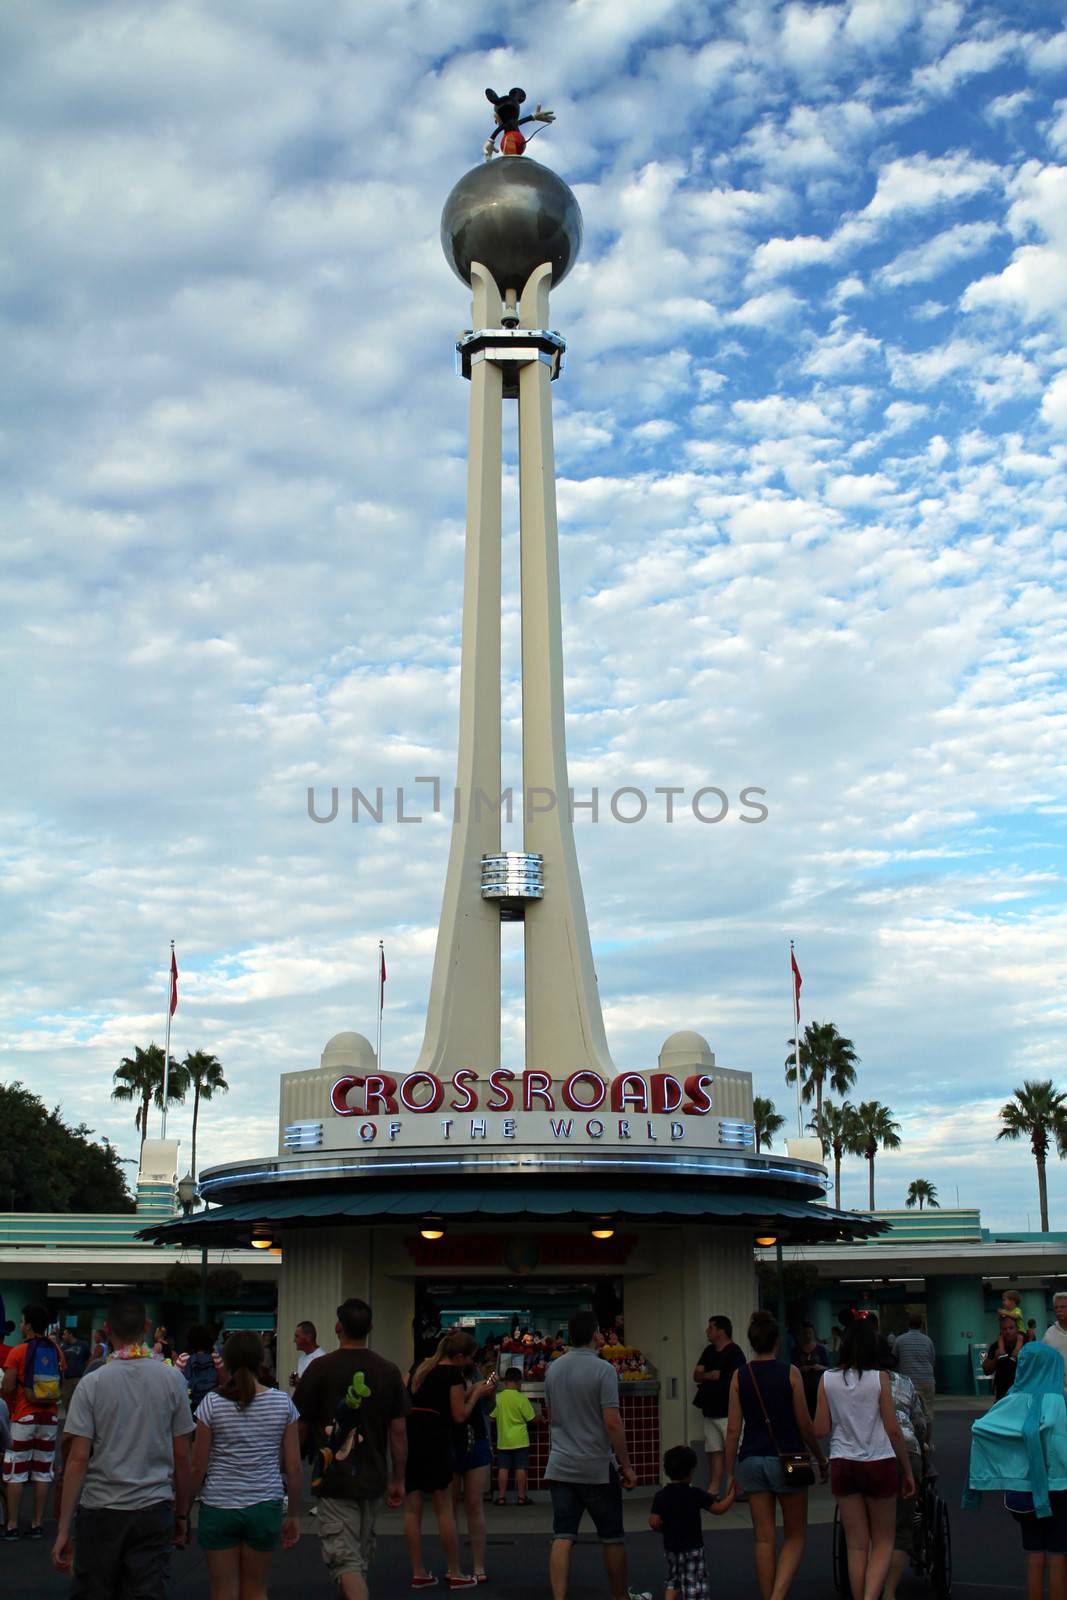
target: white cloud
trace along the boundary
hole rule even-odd
[[[808,5],[792,0],[782,10],[780,29],[780,50],[785,61],[802,75],[824,76],[829,70],[836,38],[841,22],[840,8],[833,5]]]
[[[831,302],[835,307],[845,304],[851,299],[865,296],[869,292],[861,277],[853,274],[839,281],[831,295]]]
[[[1032,102],[1033,96],[1030,90],[1023,89],[998,96],[991,100],[986,107],[986,116],[996,121],[1008,121],[1017,116]]]
[[[885,422],[888,430],[894,432],[910,427],[929,414],[929,407],[919,403],[899,401],[893,401],[885,409]]]
[[[1000,230],[995,223],[987,222],[960,223],[923,242],[902,252],[877,272],[879,281],[891,287],[931,280],[960,261],[984,249]]]
[[[847,319],[837,318],[828,335],[816,341],[815,346],[803,362],[803,370],[821,377],[839,376],[865,367],[872,360],[878,357],[881,349],[881,342],[857,329],[848,328]]]
[[[1055,121],[1051,123],[1048,132],[1048,141],[1053,150],[1058,154],[1067,154],[1067,98],[1056,102],[1055,108],[1057,115]]]
[[[904,213],[922,211],[970,197],[987,189],[997,182],[1000,170],[993,163],[975,159],[966,152],[958,151],[945,156],[931,157],[924,154],[893,159],[880,170],[875,193],[862,214],[865,219],[881,222]]]
[[[1062,320],[1067,313],[1067,167],[1041,164],[1035,160],[1025,163],[1008,188],[1012,199],[1007,222],[1016,238],[1037,235],[1043,242],[1018,246],[1009,265],[1000,273],[989,275],[970,284],[960,303],[965,312],[996,306],[1016,311],[1027,323],[1052,316]]]
[[[1067,371],[1056,374],[1041,400],[1041,414],[1045,421],[1053,427],[1067,431]]]
[[[924,212],[965,200],[993,186],[999,179],[999,170],[994,164],[972,158],[962,151],[941,157],[930,157],[924,154],[893,159],[880,168],[874,194],[863,209],[845,218],[828,238],[810,234],[791,237],[775,237],[760,244],[753,253],[750,272],[754,279],[779,276],[812,265],[836,261],[856,249],[874,243],[901,217]]]
[[[869,51],[883,51],[898,40],[900,35],[908,30],[914,22],[916,8],[914,0],[850,0],[844,31],[847,38]]]
[[[834,258],[836,248],[833,241],[812,236],[799,236],[792,238],[773,238],[760,244],[754,252],[752,260],[752,272],[755,277],[773,277],[814,264],[828,262]]]
[[[804,401],[783,395],[769,395],[758,401],[735,401],[732,406],[733,413],[746,429],[760,436],[780,436],[789,434],[833,435],[837,430],[837,426],[816,402]]]
[[[730,314],[730,322],[748,327],[776,327],[788,320],[798,319],[802,308],[802,301],[788,289],[775,289],[750,298]]]
[[[988,37],[974,37],[959,42],[934,64],[917,69],[914,82],[922,89],[943,96],[949,94],[962,82],[974,76],[990,72],[1014,55],[1021,43],[1017,33],[1009,32]]]
[[[826,498],[830,504],[843,508],[863,506],[879,500],[894,487],[891,480],[882,473],[867,474],[839,474],[828,479],[826,490]]]
[[[887,357],[893,382],[897,386],[923,388],[930,387],[955,374],[974,365],[981,356],[981,349],[969,340],[955,338],[925,351],[907,352],[897,349],[887,350]]]

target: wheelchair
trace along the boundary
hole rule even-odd
[[[937,1600],[947,1600],[951,1594],[952,1576],[951,1532],[947,1504],[938,1491],[936,1471],[928,1469],[924,1473],[915,1496],[915,1540],[912,1557],[912,1569],[916,1575],[927,1579]],[[835,1593],[843,1600],[851,1600],[845,1535],[838,1510],[835,1506],[832,1544],[833,1578]]]

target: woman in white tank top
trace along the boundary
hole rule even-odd
[[[850,1583],[854,1600],[880,1600],[893,1554],[898,1493],[910,1498],[915,1492],[915,1483],[903,1435],[894,1409],[889,1379],[878,1367],[878,1340],[874,1321],[860,1316],[851,1323],[842,1342],[839,1368],[825,1373],[821,1381],[814,1425],[817,1436],[830,1435],[831,1489],[837,1499],[847,1544]]]

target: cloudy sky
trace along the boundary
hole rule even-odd
[[[804,974],[803,1019],[832,1019],[860,1052],[860,1095],[886,1101],[903,1124],[903,1150],[880,1163],[879,1200],[895,1204],[920,1174],[995,1224],[1036,1226],[1036,1186],[1027,1149],[994,1144],[996,1109],[1025,1076],[1067,1080],[1064,937],[1064,510],[1067,487],[1067,33],[1047,0],[847,0],[829,4],[663,0],[384,0],[54,4],[0,13],[3,601],[4,928],[1,1068],[136,1153],[130,1110],[107,1099],[117,1061],[162,1032],[170,938],[183,974],[173,1045],[218,1053],[233,1091],[204,1117],[205,1161],[270,1147],[279,1072],[316,1064],[324,1040],[346,1026],[374,1035],[376,941],[388,949],[385,1063],[410,1066],[421,1036],[447,846],[444,817],[411,826],[310,822],[306,788],[394,787],[455,769],[467,391],[451,361],[470,303],[438,247],[441,203],[491,131],[483,90],[521,84],[559,116],[530,151],[574,186],[586,219],[583,257],[552,303],[570,355],[555,393],[572,782],[577,789],[719,785],[733,801],[722,823],[578,821],[578,843],[609,1035],[619,1065],[649,1066],[670,1030],[693,1026],[783,1108],[790,937]],[[507,776],[518,778],[517,498],[511,445],[505,488]],[[507,940],[506,1061],[521,1054],[521,947]],[[736,798],[747,784],[767,789],[768,821],[742,826]],[[1067,1168],[1050,1171],[1054,1224],[1067,1225]],[[866,1193],[858,1169],[846,1179],[847,1204]]]

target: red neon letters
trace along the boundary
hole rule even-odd
[[[712,1111],[713,1073],[695,1074],[682,1081],[668,1073],[626,1072],[609,1081],[597,1071],[582,1069],[568,1075],[559,1086],[559,1095],[567,1110],[588,1114],[608,1105],[613,1113],[708,1116]],[[398,1079],[386,1074],[345,1074],[337,1079],[330,1090],[330,1105],[338,1117],[396,1115],[400,1109],[417,1115],[436,1112],[443,1104],[447,1086],[452,1092],[448,1108],[461,1113],[478,1110],[480,1076],[474,1069],[458,1069],[446,1084],[433,1073],[418,1070]],[[522,1111],[555,1112],[554,1080],[548,1071],[534,1069],[519,1073],[499,1067],[488,1075],[484,1110],[510,1113],[515,1107],[518,1093]],[[356,1089],[362,1092],[355,1105],[349,1102]]]

